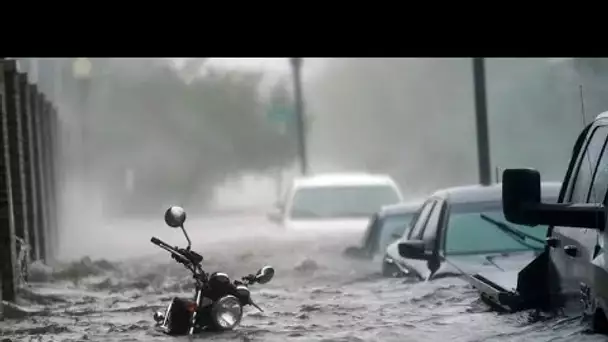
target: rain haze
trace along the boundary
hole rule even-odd
[[[0,335],[14,341],[169,341],[173,339],[155,330],[151,313],[164,308],[174,295],[190,296],[194,288],[190,274],[150,241],[154,235],[172,246],[186,246],[181,230],[168,228],[163,218],[169,206],[182,206],[187,214],[185,225],[194,249],[205,257],[203,266],[207,272],[223,271],[236,279],[269,263],[277,272],[272,282],[250,289],[264,312],[246,309],[240,327],[223,335],[206,336],[213,340],[272,341],[443,341],[599,341],[598,336],[582,334],[578,320],[567,318],[532,320],[530,311],[501,316],[488,308],[469,284],[457,277],[419,282],[381,276],[380,261],[346,259],[342,251],[363,241],[363,230],[318,234],[304,232],[290,233],[267,217],[285,199],[293,180],[300,175],[297,111],[292,65],[289,58],[174,58],[88,58],[90,70],[81,76],[74,72],[75,58],[36,59],[18,58],[19,68],[48,95],[56,107],[60,123],[57,188],[58,235],[48,262],[34,262],[31,277],[14,310],[20,316],[0,323]],[[389,176],[397,185],[403,201],[421,201],[440,188],[479,184],[479,175],[474,82],[471,58],[302,58],[301,73],[304,138],[310,174],[364,173]],[[487,58],[485,63],[491,182],[499,182],[501,169],[526,167],[538,169],[544,181],[562,182],[578,133],[608,106],[608,63],[603,59],[547,58]]]

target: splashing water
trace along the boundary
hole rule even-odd
[[[217,334],[205,334],[202,338],[214,341],[286,341],[446,341],[596,341],[604,339],[596,335],[585,335],[578,318],[557,318],[533,321],[529,312],[507,315],[501,315],[490,311],[478,299],[477,293],[460,279],[442,279],[428,283],[413,282],[402,279],[387,279],[380,276],[380,265],[342,258],[342,249],[358,239],[341,236],[318,238],[274,234],[275,238],[249,236],[245,238],[216,240],[199,247],[205,257],[204,265],[207,271],[223,270],[233,278],[250,273],[265,264],[272,264],[276,270],[275,278],[267,285],[251,287],[252,294],[264,312],[247,307],[241,326],[234,331]],[[87,258],[51,269],[34,266],[30,273],[30,285],[22,289],[19,303],[7,307],[11,318],[0,323],[0,336],[11,341],[170,341],[176,340],[155,331],[152,313],[162,308],[175,296],[190,296],[193,288],[189,273],[179,265],[169,262],[170,258],[161,251],[149,257],[128,259],[117,263]]]

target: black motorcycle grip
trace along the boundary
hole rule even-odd
[[[164,245],[166,245],[166,243],[165,243],[161,240],[155,237],[152,237],[150,241],[154,244],[159,246]]]

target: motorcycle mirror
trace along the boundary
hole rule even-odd
[[[174,228],[181,228],[183,233],[188,241],[188,245],[186,249],[190,250],[191,246],[191,241],[183,225],[186,219],[186,214],[185,210],[181,207],[177,206],[169,207],[165,213],[165,221],[168,226]]]
[[[257,272],[255,277],[255,281],[260,284],[265,284],[269,282],[273,277],[275,272],[273,267],[269,266],[264,266]]]
[[[185,210],[181,207],[177,206],[170,206],[165,213],[165,221],[168,226],[173,228],[177,228],[182,227],[186,219],[186,214]]]

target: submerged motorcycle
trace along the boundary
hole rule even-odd
[[[186,219],[186,214],[182,207],[172,206],[165,212],[165,223],[172,228],[180,228],[188,241],[188,246],[185,248],[173,247],[155,237],[151,238],[152,243],[169,252],[174,260],[183,265],[192,272],[196,284],[194,298],[188,299],[175,297],[169,304],[164,313],[159,311],[154,314],[154,319],[161,330],[170,335],[192,335],[204,331],[220,331],[231,330],[239,324],[243,314],[243,307],[247,305],[255,306],[258,310],[264,311],[252,301],[249,286],[256,283],[261,284],[267,283],[274,277],[274,269],[270,266],[264,266],[255,274],[251,274],[239,280],[231,281],[227,274],[219,272],[209,274],[204,271],[201,265],[203,256],[191,250],[191,241],[183,225]]]

